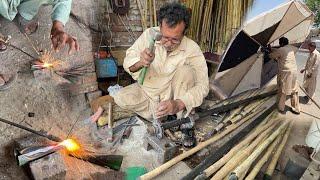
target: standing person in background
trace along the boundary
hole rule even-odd
[[[301,70],[300,73],[304,73],[304,83],[303,85],[306,91],[311,98],[313,98],[314,97],[316,88],[318,71],[320,60],[320,55],[318,51],[316,49],[316,44],[313,42],[309,42],[308,47],[309,52],[309,56],[304,69]],[[307,96],[304,97],[307,103],[309,100],[308,96]]]
[[[297,69],[295,53],[299,49],[289,44],[289,40],[284,37],[280,37],[279,42],[280,48],[272,48],[271,52],[269,56],[278,62],[278,72],[277,76],[278,92],[278,109],[280,113],[284,113],[285,108],[285,104],[288,94],[291,99],[291,111],[296,114],[300,114],[299,99],[298,94],[297,73]]]

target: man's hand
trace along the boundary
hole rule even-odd
[[[158,118],[163,117],[169,115],[173,115],[179,112],[184,109],[185,109],[185,105],[182,101],[178,99],[179,100],[168,100],[160,102],[157,109],[156,115]]]
[[[136,72],[140,70],[141,68],[145,67],[149,67],[152,62],[154,59],[154,53],[152,53],[147,47],[145,50],[140,53],[140,61],[139,61],[130,67],[129,68],[130,72]]]
[[[76,38],[68,34],[64,31],[64,28],[62,23],[58,21],[54,21],[53,24],[51,32],[51,39],[53,48],[57,53],[60,50],[67,44],[69,45],[69,49],[68,53],[71,54],[75,51],[79,51],[80,50],[79,45]]]
[[[305,71],[305,69],[303,69],[299,72],[302,73],[306,72]]]
[[[154,53],[152,53],[147,47],[145,50],[140,53],[140,61],[139,61],[142,66],[145,67],[149,67],[152,62],[154,59]]]

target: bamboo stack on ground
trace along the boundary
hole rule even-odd
[[[243,161],[245,159],[250,156],[250,155],[254,150],[259,143],[261,143],[262,140],[269,135],[275,126],[279,124],[277,123],[273,123],[269,128],[264,131],[251,143],[243,150],[243,153],[237,155],[232,157],[211,179],[214,180],[216,180],[225,178],[233,169],[237,167],[237,165]]]
[[[273,154],[275,155],[276,146],[280,143],[280,146],[283,146],[286,142],[288,138],[291,131],[292,126],[292,122],[291,124],[287,130],[286,131],[284,136],[279,136],[272,144],[268,149],[266,153],[264,155],[253,168],[246,178],[246,180],[250,180],[254,179],[259,172],[263,165],[267,162],[270,157],[271,154]],[[280,147],[277,148],[280,149]],[[272,175],[271,172],[270,174]]]
[[[267,169],[265,174],[264,179],[271,179],[272,176],[274,171],[279,158],[284,147],[290,134],[291,129],[292,129],[293,124],[292,121],[281,143],[276,152],[272,158],[272,159]]]
[[[230,150],[225,156],[205,170],[202,174],[197,177],[199,179],[206,179],[218,170],[224,165],[241,149],[248,146],[248,144],[262,132],[269,128],[274,124],[277,123],[278,119],[270,119],[271,116],[271,118],[273,117],[272,115],[265,120],[269,122],[266,122],[261,124],[250,134],[242,141]]]
[[[252,164],[270,144],[284,131],[288,126],[289,121],[285,121],[277,130],[260,145],[252,152],[250,156],[233,171],[230,174],[229,179],[234,179],[234,178],[238,179],[238,178],[243,176],[245,172],[249,169]]]
[[[231,115],[218,124],[213,130],[212,132],[208,134],[208,136],[212,136],[213,134],[218,133],[221,129],[225,128],[230,125],[232,124],[236,124],[238,122],[243,119],[251,118],[258,114],[264,108],[261,106],[271,98],[266,98],[264,99],[258,101],[256,101],[260,103],[256,103],[253,107],[249,109],[251,111],[247,111],[243,113],[240,111],[245,107],[241,106],[242,107],[236,109],[236,110],[240,109],[239,110],[238,114],[235,115],[235,117],[230,117]],[[250,105],[249,107],[251,107]]]

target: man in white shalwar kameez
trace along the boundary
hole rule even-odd
[[[271,54],[270,52],[270,57],[278,62],[278,72],[277,76],[278,92],[278,108],[279,112],[284,113],[287,96],[290,96],[291,100],[291,104],[292,108],[291,109],[293,113],[298,114],[300,113],[299,100],[298,95],[297,72],[297,68],[295,54],[298,49],[298,48],[295,47],[291,45],[289,45],[289,41],[287,38],[283,37],[278,40],[280,41],[279,42],[280,48],[273,48]]]
[[[320,60],[320,54],[316,49],[316,44],[313,42],[308,43],[309,57],[304,68],[299,72],[304,73],[304,83],[303,85],[306,91],[311,98],[313,98],[314,97],[316,88],[318,71]],[[306,101],[309,101],[309,99],[306,95],[305,97]]]

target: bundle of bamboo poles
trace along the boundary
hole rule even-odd
[[[227,0],[223,1],[207,0],[200,0],[196,1],[192,0],[180,0],[181,3],[185,4],[185,6],[191,10],[191,20],[187,35],[189,37],[198,43],[203,51],[212,52],[217,52],[221,54],[223,50],[226,46],[232,36],[241,25],[249,8],[253,5],[253,0]],[[156,11],[158,7],[155,0],[136,0],[140,12],[141,18],[141,23],[144,30],[150,27],[157,26],[157,15]]]
[[[158,25],[157,20],[157,15],[156,11],[157,9],[156,0],[136,0],[141,17],[141,22],[143,30],[145,30],[149,27],[153,27]]]
[[[215,180],[224,179],[254,179],[261,169],[264,164],[269,163],[267,169],[265,173],[265,177],[270,179],[275,169],[276,164],[285,145],[292,127],[292,122],[290,125],[290,121],[276,118],[272,115],[270,115],[267,122],[261,124],[251,133],[242,141],[235,146],[226,154],[218,161],[213,164],[196,177],[196,179],[207,179],[210,177]],[[258,160],[259,156],[261,158]]]
[[[203,51],[216,52],[221,53],[228,43],[232,36],[241,25],[249,8],[252,6],[253,0],[227,0],[223,1],[205,0],[193,1],[195,0],[181,0],[185,5],[192,10],[192,14],[190,27],[188,32],[188,36],[194,40],[199,43]]]
[[[260,112],[263,107],[262,105],[272,98],[276,97],[274,95],[265,98],[256,100],[248,104],[244,104],[230,111],[229,113],[225,114],[221,121],[219,121],[216,127],[204,137],[206,139],[219,132],[228,126],[232,124],[236,124],[239,121],[245,118],[250,118],[254,116],[258,113]],[[261,89],[250,90],[242,93],[230,98],[218,103],[209,106],[209,110],[210,109],[218,108],[220,106],[227,105],[233,102],[239,101],[255,96],[263,94],[263,93],[275,91],[277,87],[275,86],[268,86]]]

